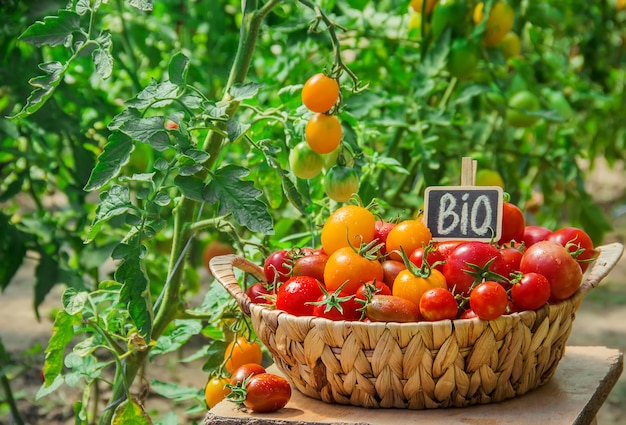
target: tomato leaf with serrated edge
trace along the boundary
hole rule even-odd
[[[126,399],[116,407],[112,420],[112,425],[124,425],[128,424],[139,425],[152,425],[152,422],[147,414],[140,405],[133,400]]]
[[[96,71],[104,80],[111,76],[113,68],[112,46],[111,33],[107,31],[103,31],[96,40],[98,47],[93,51],[92,56]]]
[[[79,318],[70,315],[63,310],[59,310],[55,318],[53,326],[53,332],[45,352],[46,355],[43,369],[43,373],[46,387],[49,387],[61,373],[64,363],[63,359],[66,346],[74,338],[74,325],[79,322]]]
[[[273,235],[273,221],[266,204],[258,199],[263,192],[255,188],[253,182],[240,180],[249,174],[248,169],[230,164],[217,170],[214,174],[212,179],[203,192],[203,199],[211,204],[219,203],[219,214],[223,215],[230,212],[240,224],[255,232],[260,232]]]
[[[133,207],[130,201],[130,195],[129,188],[117,185],[113,185],[110,190],[101,194],[100,199],[100,203],[96,210],[96,215],[87,236],[87,242],[91,241],[99,231],[103,224],[113,217],[122,215],[127,213],[128,209]]]
[[[150,107],[156,108],[165,106],[171,103],[172,99],[176,99],[183,93],[181,87],[169,81],[158,83],[153,79],[148,85],[133,98],[126,101],[125,105],[129,107],[140,109]]]
[[[39,68],[47,74],[42,76],[34,77],[28,81],[35,89],[28,98],[26,104],[21,111],[11,118],[22,118],[36,112],[52,95],[67,70],[67,66],[63,66],[59,61],[40,64]]]
[[[252,83],[242,85],[236,84],[230,88],[229,93],[234,101],[240,101],[251,98],[255,97],[264,84]]]
[[[152,2],[151,0],[129,0],[129,5],[143,11],[147,12],[152,11],[153,7]]]
[[[186,387],[175,384],[152,379],[150,382],[150,388],[163,397],[176,401],[182,401],[199,398],[203,395],[203,390],[193,387]]]
[[[119,173],[122,167],[128,163],[131,154],[134,149],[134,145],[131,138],[124,134],[119,132],[110,134],[108,143],[104,147],[102,153],[99,155],[97,164],[92,171],[91,175],[84,189],[88,191],[99,189],[105,185]]]
[[[62,300],[63,306],[66,312],[71,315],[75,315],[81,312],[85,306],[88,300],[88,293],[83,291],[79,292],[74,288],[67,288],[64,292],[62,296]]]
[[[165,124],[165,118],[161,116],[154,116],[156,117],[141,118],[127,121],[120,126],[120,131],[130,137],[134,140],[151,145],[156,151],[164,151],[170,147],[170,141],[164,126]]]
[[[38,21],[30,26],[20,35],[19,39],[38,47],[45,45],[54,46],[64,44],[68,37],[75,32],[80,30],[80,16],[76,13],[72,11],[61,9],[63,10],[59,10],[58,16],[46,16],[43,21]]]
[[[141,335],[146,341],[150,341],[153,321],[149,290],[149,281],[141,260],[141,248],[137,247],[133,247],[115,272],[115,279],[123,284],[120,294],[120,302],[126,306],[130,316]]]
[[[202,330],[202,324],[197,320],[176,320],[174,323],[175,327],[167,334],[161,336],[158,340],[156,344],[151,350],[149,354],[151,360],[155,355],[169,353],[177,350],[193,336],[198,335]]]

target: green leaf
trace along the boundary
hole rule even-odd
[[[149,288],[149,281],[142,262],[142,249],[134,246],[133,249],[118,268],[115,274],[115,280],[124,284],[120,292],[120,302],[123,303],[135,325],[146,342],[150,341],[152,328],[152,323],[153,319]]]
[[[440,73],[440,71],[444,69],[447,63],[448,54],[450,49],[450,44],[451,32],[449,29],[443,32],[442,36],[438,39],[436,45],[430,46],[423,61],[423,72],[429,76],[433,77]]]
[[[45,351],[46,355],[43,369],[43,373],[46,387],[49,387],[56,379],[60,375],[63,368],[63,364],[64,352],[67,345],[74,337],[74,326],[79,321],[63,310],[59,310],[56,316],[53,326],[53,332],[48,345]]]
[[[249,169],[230,164],[217,170],[214,174],[213,178],[206,188],[203,194],[204,199],[210,204],[219,203],[219,214],[224,215],[230,211],[238,222],[254,232],[273,234],[273,221],[266,204],[258,199],[263,192],[255,188],[253,182],[240,180],[249,174]]]
[[[37,21],[29,27],[20,35],[19,39],[39,47],[44,45],[55,46],[62,44],[75,32],[80,30],[80,16],[76,13],[68,10],[62,9],[57,16],[46,16],[43,21]]]
[[[134,145],[131,138],[124,134],[119,132],[110,134],[108,143],[104,147],[103,152],[99,155],[97,164],[94,168],[84,189],[90,191],[100,189],[118,174],[123,166],[127,164],[130,158],[131,153],[134,149]]]
[[[62,300],[63,306],[66,312],[71,315],[74,315],[81,312],[85,306],[88,300],[88,293],[83,291],[79,292],[74,288],[67,288],[64,292],[62,296]]]
[[[96,40],[98,47],[93,51],[92,56],[95,66],[96,71],[104,80],[111,76],[113,68],[112,46],[111,33],[105,30]]]
[[[183,401],[200,398],[202,396],[203,390],[195,387],[186,387],[153,379],[150,382],[150,388],[163,397],[176,401]]]
[[[249,83],[244,85],[235,84],[230,88],[229,93],[234,101],[240,101],[251,98],[255,97],[263,86],[263,84],[253,83]]]
[[[233,143],[237,142],[240,138],[244,136],[247,131],[250,127],[250,125],[241,123],[233,119],[229,119],[227,123],[227,132],[229,140]]]
[[[182,94],[183,90],[177,85],[169,81],[158,83],[154,80],[152,80],[149,85],[140,92],[133,98],[124,103],[129,107],[140,109],[151,107],[162,107],[170,104],[172,99],[176,99]]]
[[[158,340],[156,344],[151,350],[149,355],[151,359],[158,354],[163,354],[176,351],[192,337],[199,334],[202,330],[202,324],[197,320],[177,320],[174,324],[175,326],[169,334],[161,336]]]
[[[90,9],[90,0],[75,0],[74,3],[75,3],[73,7],[72,8],[77,14],[81,15],[81,16],[86,14]]]
[[[129,424],[138,425],[152,425],[150,418],[140,405],[133,400],[127,399],[117,406],[114,413],[111,424],[114,425],[125,425]]]
[[[40,388],[37,393],[35,397],[36,401],[51,394],[55,392],[62,386],[65,381],[63,375],[57,375],[52,383],[48,384],[44,383]]]
[[[466,102],[470,100],[474,97],[483,93],[491,91],[490,86],[483,84],[471,84],[466,86],[465,86],[458,96],[455,101],[456,104],[461,104]]]
[[[151,0],[129,0],[129,4],[133,7],[146,12],[152,11],[153,7],[152,2]]]
[[[183,54],[179,52],[172,57],[168,66],[169,81],[179,87],[186,87],[186,82],[188,67],[190,60]]]
[[[203,192],[205,188],[205,185],[201,179],[197,177],[193,176],[189,176],[179,175],[174,180],[175,184],[187,198],[195,200],[200,202],[204,201]]]
[[[40,64],[39,68],[46,73],[46,75],[35,77],[28,81],[35,89],[28,98],[26,104],[19,113],[11,118],[22,118],[36,112],[52,95],[68,68],[58,61]]]
[[[79,289],[85,289],[85,285],[79,273],[75,268],[71,268],[67,263],[67,259],[61,256],[57,258],[50,255],[43,250],[39,252],[41,257],[37,266],[35,273],[36,278],[35,287],[34,304],[36,316],[39,318],[39,312],[38,308],[42,303],[55,285],[61,284]]]
[[[164,126],[165,124],[165,118],[161,116],[157,116],[153,117],[143,118],[127,121],[120,127],[120,131],[133,139],[150,145],[158,151],[164,151],[170,147],[170,141]]]
[[[0,292],[4,290],[20,268],[27,251],[27,243],[30,239],[29,235],[19,230],[10,223],[10,217],[1,212],[0,213],[0,241]]]
[[[86,242],[90,242],[96,236],[100,229],[107,221],[116,216],[124,215],[132,206],[130,199],[129,188],[117,185],[113,185],[108,192],[104,192],[100,198],[100,203],[96,210],[96,215],[92,224],[91,228],[88,233]]]

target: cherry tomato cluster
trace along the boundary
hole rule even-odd
[[[268,284],[258,283],[247,289],[252,302],[265,303],[294,315],[324,317],[332,320],[413,322],[478,317],[484,320],[493,320],[504,314],[541,308],[547,303],[554,303],[570,297],[580,286],[583,274],[596,253],[588,235],[581,229],[568,227],[553,231],[543,227],[526,225],[523,213],[513,204],[505,202],[503,206],[502,235],[500,240],[491,242],[459,241],[433,242],[431,232],[420,218],[390,222],[376,218],[367,208],[348,204],[338,209],[326,220],[321,232],[321,247],[277,250],[266,258],[264,270]]]
[[[225,398],[244,406],[254,412],[269,412],[277,410],[285,406],[291,397],[291,387],[285,378],[267,372],[261,364],[262,360],[262,351],[259,342],[251,342],[243,337],[238,337],[229,343],[224,353],[224,367],[231,377],[219,376],[210,378],[205,387],[205,399],[210,409]]]
[[[325,192],[332,199],[338,202],[346,202],[358,191],[359,183],[358,174],[352,166],[350,152],[341,144],[343,133],[341,123],[336,114],[336,109],[339,103],[340,89],[337,79],[322,73],[318,73],[309,78],[304,85],[302,91],[302,101],[305,107],[313,113],[307,122],[305,129],[305,139],[290,150],[289,157],[289,163],[291,170],[296,177],[304,179],[310,179],[319,175],[325,167],[324,184]]]

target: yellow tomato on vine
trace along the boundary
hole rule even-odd
[[[482,41],[485,46],[494,46],[500,43],[511,30],[512,30],[515,13],[512,7],[507,3],[503,1],[499,1],[493,4],[486,22],[486,29]],[[480,24],[484,18],[484,2],[479,2],[474,9],[473,18],[476,25]]]

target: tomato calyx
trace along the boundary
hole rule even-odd
[[[428,246],[424,247],[424,254],[421,267],[418,267],[415,263],[411,262],[402,246],[400,248],[400,255],[402,259],[405,266],[414,276],[426,279],[430,277],[432,273],[432,269],[438,265],[445,263],[445,261],[436,261],[432,266],[428,262],[427,257],[429,253],[435,252],[435,249],[431,241]]]
[[[381,252],[381,248],[386,245],[383,243],[379,243],[378,239],[374,239],[368,243],[364,243],[362,242],[358,248],[354,246],[351,242],[349,236],[347,228],[346,230],[346,236],[349,247],[356,253],[362,257],[368,260],[373,261],[378,261],[382,256]]]
[[[343,308],[341,304],[351,300],[351,299],[355,298],[355,294],[347,295],[343,295],[342,291],[346,285],[350,281],[346,280],[343,284],[334,291],[330,292],[321,284],[319,286],[323,294],[320,300],[316,301],[312,301],[306,302],[306,304],[316,306],[325,306],[324,313],[330,312],[333,308],[337,309],[340,314],[343,314]]]
[[[248,390],[247,389],[247,385],[255,374],[251,374],[245,378],[241,381],[234,384],[229,383],[224,386],[229,389],[230,389],[230,393],[225,398],[234,403],[239,407],[242,407],[247,397]]]

